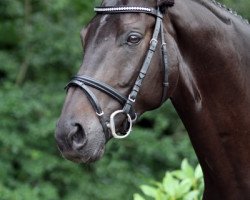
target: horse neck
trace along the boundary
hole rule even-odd
[[[204,173],[206,189],[204,195],[206,199],[250,199],[250,150],[249,146],[250,140],[250,67],[248,66],[250,62],[250,35],[249,37],[250,28],[239,20],[220,10],[208,1],[188,0],[177,0],[175,6],[169,12],[170,19],[174,28],[175,34],[175,39],[180,52],[179,81],[176,89],[171,99],[175,107],[188,131],[191,140],[203,169]]]

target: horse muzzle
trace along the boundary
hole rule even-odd
[[[58,148],[61,153],[63,157],[74,162],[81,163],[90,163],[96,161],[100,159],[104,153],[105,149],[105,144],[106,142],[103,134],[98,131],[89,133],[86,132],[83,127],[80,123],[74,123],[69,120],[59,120],[55,133],[55,137]]]

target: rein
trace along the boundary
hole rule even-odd
[[[126,97],[121,94],[116,90],[110,86],[105,83],[101,82],[90,77],[84,75],[78,76],[73,77],[71,81],[67,84],[66,89],[75,86],[80,88],[84,92],[96,113],[97,117],[98,117],[103,129],[105,136],[107,142],[110,136],[110,131],[114,138],[121,139],[127,137],[131,133],[133,125],[137,118],[134,106],[136,99],[148,70],[154,54],[156,50],[158,42],[159,35],[161,35],[162,55],[164,73],[163,86],[162,98],[161,103],[163,103],[167,96],[167,90],[169,85],[168,80],[168,65],[167,50],[166,43],[164,38],[163,15],[159,7],[155,8],[141,7],[122,6],[120,7],[97,7],[93,10],[98,14],[111,14],[134,13],[142,13],[150,15],[156,17],[156,21],[154,30],[152,38],[150,42],[149,48],[142,66],[138,77],[128,97]],[[113,112],[110,116],[110,121],[105,121],[104,114],[97,98],[94,94],[89,88],[90,87],[97,89],[110,96],[114,99],[118,101],[123,107],[123,109]],[[128,124],[128,128],[125,134],[116,132],[115,117],[120,114],[125,115]]]

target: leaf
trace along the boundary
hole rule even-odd
[[[153,187],[145,185],[143,185],[140,187],[143,193],[148,196],[155,198],[156,196],[156,191],[157,189]]]
[[[139,194],[137,193],[133,195],[133,200],[146,200]]]
[[[156,195],[155,200],[168,200],[169,199],[169,195],[168,195],[161,190],[159,188],[156,193]]]
[[[203,175],[202,169],[200,165],[197,165],[197,167],[195,169],[194,175],[196,179],[200,179],[204,176]]]
[[[178,180],[173,177],[171,173],[166,173],[166,175],[163,180],[163,186],[166,193],[172,198],[176,196],[176,188],[177,190],[179,183],[178,185]]]
[[[191,190],[192,186],[192,181],[189,179],[188,179],[181,181],[181,183],[179,185],[179,186],[176,191],[176,198],[180,198],[182,197]]]
[[[183,180],[187,178],[188,178],[184,172],[185,171],[178,170],[176,170],[172,172],[172,175],[177,178],[181,180]]]
[[[187,159],[184,159],[181,165],[181,170],[184,172],[186,177],[189,178],[193,179],[194,177],[194,170],[192,166],[188,163]]]
[[[199,191],[195,190],[193,191],[192,191],[186,195],[185,196],[183,199],[184,200],[194,200],[198,199]]]

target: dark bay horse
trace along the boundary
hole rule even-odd
[[[73,78],[67,87],[68,92],[61,116],[57,124],[56,137],[58,146],[64,157],[73,161],[89,163],[98,159],[103,155],[106,142],[112,137],[121,138],[129,133],[130,129],[136,118],[145,112],[156,108],[169,98],[172,102],[188,132],[204,173],[205,186],[204,199],[209,200],[245,200],[250,199],[250,26],[241,18],[214,1],[206,0],[142,0],[104,0],[100,6],[94,10],[98,13],[80,35],[84,44],[84,60],[77,76]]]

